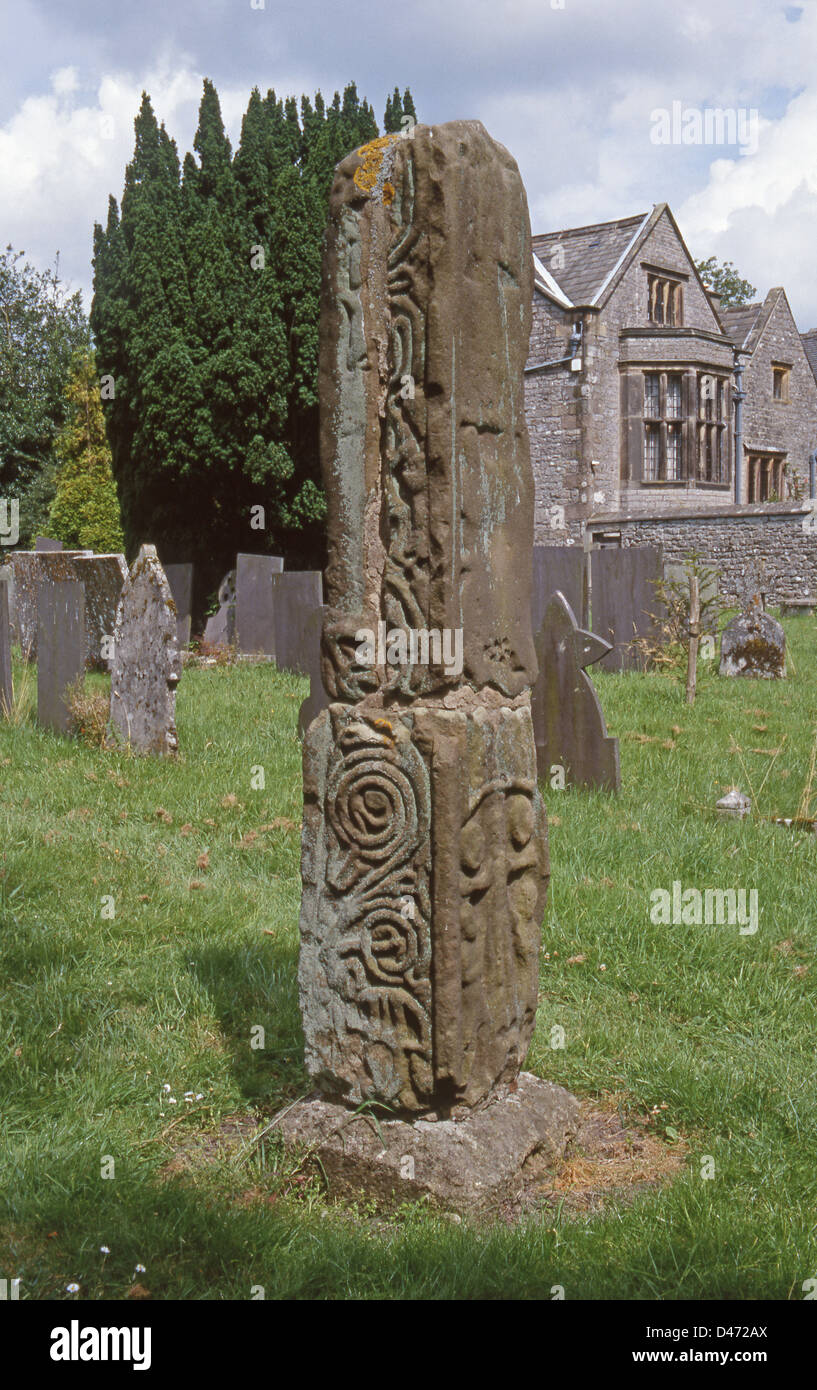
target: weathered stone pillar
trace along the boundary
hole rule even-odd
[[[320,372],[322,466],[328,502],[329,558],[321,669],[330,702],[305,732],[300,985],[307,1067],[322,1093],[287,1109],[277,1123],[285,1142],[304,1144],[335,1192],[364,1193],[387,1202],[422,1196],[462,1210],[491,1205],[519,1189],[534,1153],[544,1162],[561,1153],[576,1124],[578,1103],[564,1090],[520,1071],[534,1028],[548,865],[546,819],[538,788],[529,692],[537,672],[530,620],[534,495],[522,390],[531,316],[532,263],[527,205],[517,165],[477,122],[459,122],[376,139],[339,164],[331,196],[323,272]],[[374,1128],[364,1120],[368,1102],[386,1108]]]
[[[331,195],[323,274],[320,373],[322,463],[329,509],[328,609],[323,632],[323,675],[332,704],[311,726],[305,739],[301,996],[309,1070],[325,1091],[352,1104],[377,1099],[402,1112],[455,1114],[484,1102],[519,1073],[535,1023],[541,926],[548,873],[546,822],[537,786],[529,691],[537,672],[530,624],[533,488],[522,388],[531,319],[532,263],[526,198],[516,164],[477,122],[457,122],[375,140],[339,165]]]

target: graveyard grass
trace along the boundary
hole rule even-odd
[[[517,1225],[458,1222],[408,1204],[391,1217],[326,1201],[321,1184],[282,1158],[271,1133],[250,1145],[249,1135],[305,1090],[296,983],[299,893],[300,751],[295,722],[306,682],[264,666],[186,671],[178,695],[179,761],[139,760],[56,737],[25,716],[0,729],[0,1175],[0,1278],[21,1278],[21,1298],[89,1298],[120,1298],[147,1290],[153,1298],[247,1299],[261,1285],[267,1298],[550,1299],[559,1285],[568,1299],[801,1299],[803,1282],[817,1276],[814,1053],[817,839],[760,820],[718,822],[710,808],[733,782],[757,797],[760,815],[796,815],[811,756],[817,640],[813,618],[786,620],[794,672],[785,683],[721,679],[704,663],[695,708],[683,703],[683,674],[594,675],[611,732],[621,735],[622,796],[544,789],[551,822],[552,887],[544,930],[540,1011],[528,1068],[632,1116],[647,1116],[662,1145],[685,1148],[679,1176],[592,1215],[548,1204]],[[654,925],[649,894],[675,881],[684,887],[757,888],[761,918],[756,936],[728,926]],[[219,1150],[216,1137],[243,1119],[244,1141]],[[265,767],[265,790],[251,789],[251,768]],[[554,1025],[565,1028],[565,1049],[550,1048]],[[249,1047],[256,1027],[265,1029],[263,1050]],[[106,1155],[114,1157],[114,1177],[101,1178]],[[114,897],[115,917],[101,915],[106,896]],[[715,1175],[701,1176],[708,1155]]]

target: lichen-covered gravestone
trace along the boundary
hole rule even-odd
[[[749,611],[737,616],[724,628],[721,639],[720,676],[747,676],[771,679],[785,677],[785,632],[781,624],[756,604]]]
[[[605,719],[594,687],[584,668],[604,658],[611,650],[611,645],[591,632],[578,628],[573,610],[562,593],[557,591],[549,601],[536,642],[539,673],[532,695],[532,709],[539,776],[554,786],[597,787],[616,792],[620,791],[619,739],[607,735]]]
[[[305,737],[300,984],[308,1070],[323,1094],[292,1109],[279,1121],[284,1137],[307,1142],[338,1186],[480,1206],[508,1193],[531,1154],[563,1149],[577,1104],[562,1089],[520,1073],[534,1026],[548,864],[546,818],[538,789],[529,690],[537,672],[530,623],[533,492],[523,395],[532,295],[532,260],[526,198],[515,162],[476,122],[457,122],[377,139],[344,160],[336,170],[324,256],[319,377],[322,463],[328,508],[327,614],[323,631],[323,678],[331,702]],[[350,1109],[367,1102],[390,1107],[377,1136],[350,1120]]]
[[[124,584],[114,630],[114,654],[112,668],[110,717],[114,736],[141,753],[174,754],[178,747],[175,714],[176,689],[181,672],[176,610],[169,586],[154,545],[143,545]]]

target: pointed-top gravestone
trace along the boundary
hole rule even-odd
[[[606,725],[596,691],[585,670],[587,666],[604,658],[612,648],[608,642],[578,627],[573,610],[561,592],[555,592],[547,606],[542,626],[535,640],[539,673],[532,697],[532,710],[539,777],[555,787],[570,785],[602,788],[616,792],[620,791],[619,739],[607,735]]]
[[[44,552],[61,552],[63,549],[63,542],[52,538],[37,536],[35,542],[35,552],[41,553]]]
[[[177,634],[177,615],[170,588],[154,546],[144,544],[125,581],[116,619],[111,685],[111,724],[114,735],[137,751],[163,755],[177,752],[178,744],[175,717],[176,689],[181,671]]]

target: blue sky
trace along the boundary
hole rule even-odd
[[[252,85],[283,94],[320,91],[327,97],[353,79],[381,118],[385,100],[394,83],[410,86],[422,121],[477,118],[514,153],[526,184],[534,232],[640,213],[668,200],[694,254],[733,259],[762,295],[772,285],[785,284],[800,328],[817,326],[817,277],[813,250],[817,228],[817,0],[788,5],[769,0],[425,0],[372,3],[345,0],[205,0],[148,0],[117,6],[93,0],[14,0],[0,16],[0,236],[45,266],[59,249],[62,272],[88,295],[93,221],[104,218],[109,191],[119,197],[140,93],[145,87],[182,153],[191,146],[203,76],[214,79],[234,142]],[[657,143],[662,114],[689,133],[714,108],[743,114],[745,140],[729,144]]]

